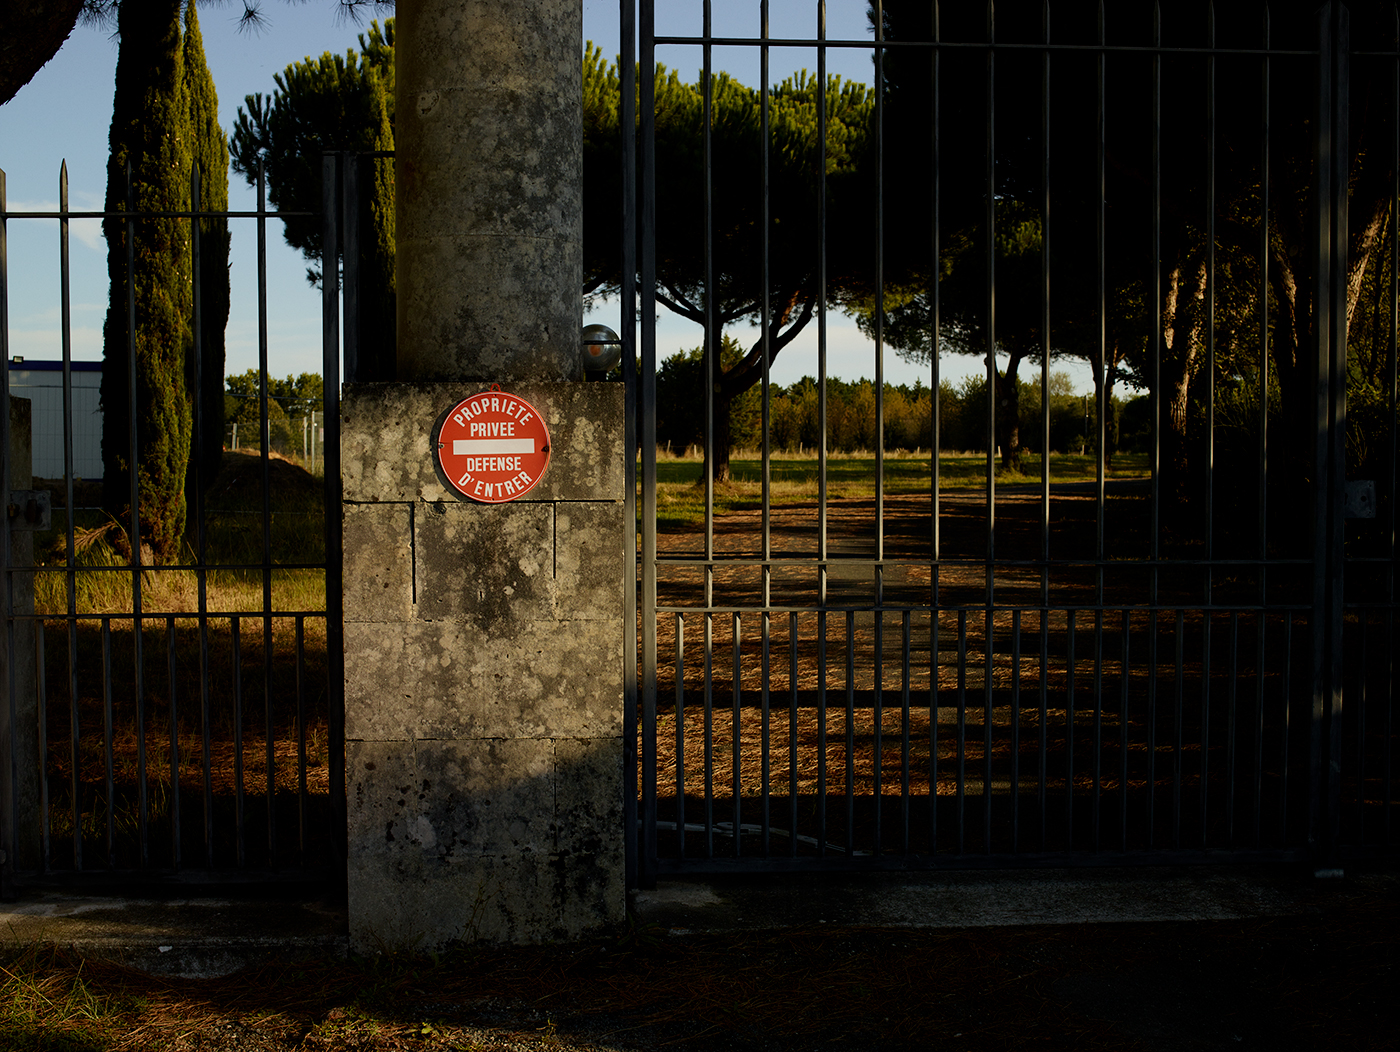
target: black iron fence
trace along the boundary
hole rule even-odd
[[[1400,22],[1392,6],[1218,4],[1189,13],[1145,5],[871,3],[873,39],[827,39],[825,3],[811,3],[812,36],[774,38],[766,2],[754,2],[745,30],[717,36],[706,0],[699,35],[657,35],[654,5],[622,3],[622,53],[640,55],[622,79],[627,176],[636,173],[637,256],[623,258],[624,334],[641,319],[635,389],[640,453],[639,651],[632,720],[636,880],[696,871],[1302,859],[1323,868],[1395,848],[1396,300],[1400,203]],[[703,465],[657,461],[656,313],[683,298],[704,320]],[[875,440],[867,458],[829,455],[827,316],[852,313],[873,341]],[[812,321],[820,439],[804,464],[773,441],[770,368],[804,311]],[[955,353],[985,360],[985,439],[975,479],[938,454],[940,372]],[[884,361],[893,350],[927,361],[934,453],[886,449]],[[1069,358],[1085,365],[1096,390],[1086,414],[1086,459],[1051,445],[1052,366]],[[651,76],[660,46],[703,74],[695,89],[694,148],[678,151],[676,85]],[[774,86],[771,64],[794,50],[817,63],[805,132],[792,131],[796,89]],[[1109,406],[1125,389],[1140,392],[1148,436],[1139,449],[1116,448]],[[712,71],[716,48],[758,52],[761,90],[740,96]],[[826,55],[837,47],[870,54],[876,85],[864,95],[826,77]],[[760,437],[751,453],[729,449],[732,406],[757,391]],[[724,328],[744,320],[759,334],[739,366],[720,355]],[[1018,409],[1027,386],[1039,387],[1033,417]],[[675,208],[676,185],[695,195],[689,209]]]
[[[0,349],[10,363],[7,230],[15,223],[47,223],[59,240],[62,361],[51,371],[62,390],[53,429],[61,435],[63,471],[33,478],[27,449],[34,433],[28,402],[11,398],[10,369],[0,379],[8,426],[0,436],[8,508],[4,524],[5,703],[0,706],[0,846],[5,890],[38,883],[340,881],[344,872],[343,690],[341,630],[339,416],[341,292],[336,279],[342,230],[357,230],[353,163],[329,154],[323,165],[323,229],[323,397],[314,408],[324,422],[324,444],[314,468],[273,452],[270,433],[267,238],[286,216],[268,210],[261,175],[255,212],[201,210],[198,179],[192,179],[189,211],[99,213],[69,209],[66,167],[61,176],[57,212],[8,211],[0,172]],[[68,243],[71,222],[97,218],[127,246],[125,354],[108,339],[106,370],[121,369],[123,383],[104,384],[104,412],[112,415],[111,391],[122,391],[125,443],[117,458],[141,466],[155,434],[138,421],[143,397],[136,343],[147,320],[136,311],[137,264],[154,220],[175,221],[176,239],[188,247],[192,294],[185,388],[173,393],[188,408],[190,455],[184,495],[188,518],[174,557],[157,561],[145,540],[155,508],[138,472],[127,472],[125,493],[74,473],[75,424]],[[224,450],[219,469],[198,455],[212,421],[205,400],[201,237],[212,219],[257,242],[258,434],[240,436],[242,451]],[[358,289],[354,255],[348,257],[347,287]],[[349,309],[346,327],[353,338],[357,315]],[[343,194],[341,169],[352,174]]]

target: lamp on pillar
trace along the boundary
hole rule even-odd
[[[616,332],[607,326],[599,324],[591,324],[583,328],[581,338],[583,364],[587,380],[596,381],[605,379],[607,373],[617,366],[621,359],[622,350],[620,338]]]

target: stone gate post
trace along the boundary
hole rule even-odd
[[[624,417],[621,385],[581,383],[581,5],[575,0],[400,0],[397,10],[396,130],[398,369],[395,383],[346,385],[342,403],[349,914],[352,943],[362,949],[436,946],[454,940],[530,942],[580,935],[623,918],[622,742]],[[521,499],[493,506],[457,499],[435,469],[431,439],[435,422],[462,399],[495,384],[534,405],[547,422],[553,449],[547,474]]]

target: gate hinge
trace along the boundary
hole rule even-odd
[[[46,490],[34,491],[12,490],[6,507],[11,530],[30,531],[45,531],[51,529],[51,493]]]
[[[1376,517],[1376,486],[1373,480],[1346,481],[1343,514],[1345,518],[1358,518],[1369,519]]]

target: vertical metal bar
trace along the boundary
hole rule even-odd
[[[1227,703],[1227,724],[1225,806],[1226,822],[1225,837],[1227,845],[1234,846],[1234,818],[1236,773],[1237,717],[1238,623],[1238,612],[1231,612],[1230,617],[1230,631],[1231,635],[1229,687]]]
[[[1172,795],[1172,846],[1175,850],[1180,848],[1183,765],[1183,748],[1184,692],[1183,675],[1184,653],[1184,613],[1178,608],[1175,623],[1175,690]]]
[[[873,802],[872,833],[874,841],[873,854],[880,855],[883,849],[883,729],[884,707],[883,658],[883,611],[877,607],[873,612],[874,643],[872,656],[873,672],[872,678],[873,776]]]
[[[36,680],[36,709],[38,741],[37,755],[30,760],[38,762],[40,775],[41,869],[47,871],[49,867],[49,818],[47,775],[47,691],[45,649],[45,623],[41,620],[32,621],[34,628],[34,652]],[[81,868],[82,831],[81,826],[81,801],[78,792],[74,792],[74,808],[75,869]],[[77,763],[78,757],[75,749],[72,759],[74,784],[80,788]],[[78,737],[77,722],[71,724],[74,743]]]
[[[1040,611],[1039,699],[1039,720],[1037,806],[1039,829],[1039,849],[1042,853],[1047,849],[1048,831],[1047,787],[1048,773],[1048,676],[1049,654],[1049,611],[1048,607]]]
[[[761,712],[761,856],[769,857],[771,845],[771,613],[766,608],[762,615],[762,656],[760,700]],[[824,678],[825,639],[819,641],[819,660],[822,670],[819,674],[823,681],[819,687],[823,694],[825,689]]]
[[[1151,849],[1155,844],[1155,814],[1156,780],[1158,656],[1159,612],[1154,603],[1148,614],[1148,675],[1146,705],[1146,754],[1145,847]]]
[[[1384,709],[1385,714],[1383,778],[1383,816],[1381,836],[1382,846],[1388,849],[1392,842],[1392,815],[1395,800],[1394,795],[1393,769],[1395,692],[1394,661],[1394,617],[1393,600],[1386,612],[1386,638],[1387,643],[1385,704]]]
[[[1051,322],[1050,314],[1051,174],[1050,136],[1051,122],[1051,93],[1050,2],[1045,0],[1042,9],[1042,26],[1045,49],[1042,53],[1041,92],[1042,153],[1041,160],[1041,265],[1040,284],[1041,306],[1040,322],[1041,330],[1041,421],[1040,452],[1041,603],[1048,608],[1050,583],[1049,563],[1050,557],[1050,344]],[[1042,851],[1044,847],[1044,779],[1042,773],[1041,790]],[[1042,645],[1041,656],[1043,672],[1047,650]],[[1043,625],[1046,614],[1042,614]]]
[[[621,293],[622,374],[625,392],[624,522],[637,523],[637,497],[638,401],[636,286],[637,273],[636,122],[636,0],[619,0],[620,105],[620,147]],[[639,857],[648,824],[654,827],[655,813],[639,815],[638,746],[639,718],[639,649],[637,613],[637,530],[624,529],[624,586],[623,623],[624,651],[623,690],[624,791],[623,806],[625,870],[628,889],[643,886]],[[640,749],[643,764],[655,764],[655,754],[644,741]]]
[[[797,612],[789,612],[789,675],[790,693],[788,735],[789,830],[790,854],[796,858],[798,843],[798,821],[799,817],[798,800],[799,779],[798,742],[798,618]]]
[[[16,741],[17,715],[15,662],[6,662],[6,704],[0,707],[0,749],[3,753],[4,770],[0,774],[0,850],[6,854],[0,863],[0,894],[9,899],[13,893],[11,886],[19,825]],[[7,210],[5,173],[0,169],[0,354],[4,368],[0,370],[0,399],[4,403],[5,425],[0,431],[0,494],[8,497],[12,484],[11,476],[9,368]],[[0,516],[0,555],[3,559],[3,579],[0,583],[0,615],[3,619],[7,655],[15,653],[13,610],[12,538],[9,516]]]
[[[1215,390],[1216,360],[1216,138],[1217,133],[1215,95],[1216,73],[1216,57],[1212,49],[1207,53],[1206,118],[1206,149],[1207,161],[1206,184],[1206,251],[1207,275],[1205,337],[1206,341],[1206,425],[1205,559],[1204,603],[1210,605],[1213,600],[1215,436],[1216,394]],[[1207,5],[1207,24],[1208,48],[1216,48],[1214,0]],[[1202,790],[1204,799],[1205,786],[1203,774]],[[1209,617],[1207,613],[1207,633],[1209,633]],[[1203,763],[1206,757],[1203,745]]]
[[[1270,79],[1271,73],[1269,50],[1271,33],[1270,12],[1266,5],[1263,12],[1261,90],[1262,109],[1261,122],[1259,248],[1259,283],[1255,308],[1259,321],[1259,376],[1258,380],[1259,478],[1258,494],[1259,510],[1257,519],[1259,571],[1258,593],[1260,606],[1267,605],[1268,470],[1269,314],[1269,241],[1270,177],[1269,154],[1271,139]],[[1258,682],[1262,683],[1263,671],[1261,662]],[[1261,619],[1260,632],[1262,638],[1264,625]],[[1259,698],[1262,705],[1262,685]]]
[[[703,744],[704,821],[705,835],[705,858],[713,858],[714,812],[713,786],[714,778],[713,734],[713,615],[708,608],[710,604],[707,585],[706,608],[703,624],[703,682],[702,686]],[[706,566],[707,580],[710,567]]]
[[[902,672],[901,719],[901,854],[908,856],[910,849],[910,793],[911,773],[910,769],[911,737],[911,677],[910,662],[911,640],[911,612],[907,609],[902,612]]]
[[[737,859],[741,854],[742,792],[742,757],[741,753],[742,731],[741,690],[741,631],[740,614],[735,612],[731,615],[732,709],[732,732],[731,753],[732,775],[732,820],[734,832],[734,855]]]
[[[4,771],[0,773],[0,850],[5,853],[5,860],[0,862],[0,893],[8,899],[12,894],[11,880],[13,875],[19,825],[18,802],[18,765],[16,746],[18,720],[16,696],[17,682],[14,662],[6,662],[6,704],[0,707],[0,748],[3,752]],[[0,400],[3,400],[6,424],[0,431],[0,494],[8,496],[12,485],[9,416],[10,412],[9,367],[7,209],[5,172],[0,168],[0,354],[4,368],[0,370]],[[3,558],[4,579],[0,583],[0,614],[3,618],[7,654],[16,653],[13,613],[12,533],[8,515],[0,516],[0,554]]]
[[[322,280],[322,346],[325,443],[323,449],[324,525],[327,661],[327,775],[333,839],[337,848],[344,848],[347,816],[345,780],[343,583],[341,570],[343,560],[340,425],[340,302],[334,282]],[[336,156],[328,153],[322,159],[323,275],[335,274],[337,254],[336,205]],[[244,837],[242,832],[241,737],[236,752],[239,769],[239,865],[243,864]],[[235,632],[235,668],[240,659]],[[241,694],[236,697],[241,714]]]
[[[994,601],[995,567],[995,474],[997,405],[996,330],[996,208],[995,83],[995,3],[987,0],[986,92],[985,217],[985,266],[986,358],[987,450],[985,463],[986,477],[986,538],[985,603],[989,613]],[[987,657],[990,662],[990,630],[987,634]]]
[[[69,704],[70,735],[69,748],[70,780],[73,832],[73,866],[78,872],[84,868],[83,843],[81,824],[81,783],[79,767],[81,757],[79,736],[80,718],[77,692],[72,689],[74,682],[73,665],[70,661],[70,681]],[[46,693],[42,688],[39,693],[38,713],[40,722],[40,778],[45,798],[42,808],[44,835],[47,843],[49,825],[47,761],[47,700]],[[43,621],[35,621],[35,630],[41,653],[37,666],[38,675],[43,678],[45,668],[42,655]],[[49,855],[46,849],[44,855],[46,863]]]
[[[940,467],[939,454],[941,443],[940,371],[941,361],[940,215],[941,165],[940,120],[941,29],[939,0],[933,0],[932,8],[934,44],[931,57],[931,158],[930,173],[931,214],[930,277],[931,311],[930,336],[931,445],[930,453],[931,547],[930,605],[936,611],[938,607],[941,548],[940,510]],[[936,792],[931,788],[931,821],[934,825],[933,844],[936,848]]]
[[[1357,711],[1357,774],[1354,779],[1357,784],[1357,834],[1354,842],[1362,846],[1366,841],[1366,670],[1366,631],[1369,619],[1365,611],[1357,611],[1357,635],[1361,638],[1358,645],[1362,652],[1358,654],[1354,706]]]
[[[685,715],[684,681],[684,635],[685,631],[684,616],[678,613],[675,617],[675,636],[676,640],[675,663],[675,750],[676,819],[678,851],[678,858],[685,858],[686,832]]]
[[[818,299],[817,303],[818,411],[819,422],[818,441],[818,606],[826,606],[828,546],[827,524],[827,324],[826,320],[827,276],[826,241],[827,217],[826,184],[826,145],[827,123],[826,84],[826,0],[817,0],[817,156],[814,160],[817,173],[817,224],[818,228],[817,269]]]
[[[265,171],[260,163],[257,180],[257,274],[259,373],[259,424],[260,430],[262,539],[261,562],[263,625],[263,674],[268,865],[276,865],[276,807],[275,742],[272,665],[273,657],[272,608],[271,510],[270,491],[269,370],[267,316],[266,224],[267,219]]]
[[[1336,54],[1334,7],[1330,2],[1318,10],[1319,30],[1318,107],[1316,137],[1316,186],[1317,228],[1314,295],[1316,303],[1314,327],[1316,332],[1314,481],[1312,627],[1312,700],[1310,717],[1308,846],[1315,851],[1324,850],[1323,805],[1326,786],[1323,765],[1323,738],[1330,691],[1328,652],[1328,539],[1330,522],[1329,447],[1331,415],[1328,387],[1330,372],[1331,286],[1333,210],[1337,205],[1332,181],[1333,171],[1334,65]]]
[[[819,610],[817,616],[818,680],[816,694],[817,716],[817,773],[818,777],[817,794],[817,853],[819,857],[825,857],[828,837],[827,822],[828,766],[827,748],[828,744],[828,720],[826,674],[826,633],[827,616],[825,610]]]
[[[1072,609],[1067,609],[1066,616],[1067,665],[1066,704],[1066,815],[1065,842],[1067,851],[1073,849],[1074,791],[1075,702],[1076,660],[1075,656],[1076,612]]]
[[[1397,375],[1397,331],[1400,327],[1400,240],[1395,227],[1400,223],[1400,52],[1392,66],[1393,87],[1391,165],[1395,178],[1391,199],[1391,239],[1387,352],[1388,366],[1388,491],[1390,495],[1386,541],[1388,554],[1386,581],[1386,629],[1387,667],[1385,691],[1385,733],[1382,844],[1389,849],[1391,842],[1393,799],[1392,766],[1393,740],[1392,736],[1395,699],[1393,618],[1396,600],[1397,512],[1395,499],[1400,455],[1400,426],[1397,422],[1397,397],[1400,393],[1400,379]],[[1400,8],[1393,12],[1397,40],[1400,40]]]
[[[985,853],[991,853],[992,821],[992,791],[993,773],[992,769],[994,712],[994,617],[990,607],[984,613],[983,738],[983,779],[982,786],[983,808],[983,841]]]
[[[1021,611],[1018,607],[1012,613],[1012,658],[1010,712],[1011,734],[1011,767],[1009,785],[1012,819],[1011,849],[1014,854],[1020,850],[1020,734],[1021,726],[1020,703],[1021,645]]]
[[[760,304],[760,338],[762,342],[761,407],[761,470],[762,534],[761,538],[763,606],[769,605],[771,598],[771,495],[771,405],[770,370],[772,356],[770,327],[772,322],[770,296],[771,291],[770,230],[771,217],[770,184],[770,47],[766,42],[769,37],[769,0],[761,0],[760,7],[760,69],[761,205],[762,215],[760,239],[762,293]]]
[[[712,571],[714,522],[714,480],[721,437],[716,433],[715,398],[723,380],[722,339],[718,327],[713,245],[714,222],[713,181],[713,125],[712,22],[712,0],[702,0],[703,33],[702,66],[703,263],[704,359],[707,381],[703,394],[705,454],[704,465],[704,544],[706,592],[705,605],[710,607]],[[724,449],[728,449],[728,434],[723,439]]]
[[[655,80],[656,76],[654,0],[640,0],[639,82],[640,141],[639,186],[640,212],[640,262],[639,309],[640,368],[638,405],[642,471],[641,500],[641,607],[643,756],[642,787],[644,822],[639,881],[643,887],[654,887],[657,866],[656,815],[657,797],[655,748],[657,692],[656,443],[656,321]],[[678,805],[683,811],[684,781],[677,784]],[[678,811],[678,829],[683,838],[684,822]],[[678,708],[678,733],[684,733]],[[620,0],[627,7],[632,0]]]
[[[1207,848],[1208,842],[1210,742],[1212,658],[1211,636],[1212,632],[1212,612],[1208,609],[1203,612],[1203,632],[1201,672],[1200,764],[1200,796],[1199,800],[1201,848]]]
[[[1106,173],[1106,38],[1104,2],[1100,0],[1098,8],[1097,104],[1096,159],[1098,188],[1096,204],[1096,237],[1098,316],[1099,320],[1096,398],[1097,410],[1096,435],[1096,537],[1095,604],[1101,608],[1104,602],[1104,582],[1106,489],[1106,417],[1109,410],[1106,355],[1107,341],[1107,283],[1106,206],[1107,196]],[[1098,825],[1098,789],[1096,780],[1094,803],[1094,836],[1097,849]],[[1096,640],[1102,626],[1102,612],[1100,608],[1096,625]],[[1096,700],[1096,712],[1102,709],[1101,694]],[[1102,654],[1096,649],[1096,662]]]
[[[1329,754],[1327,770],[1328,838],[1324,863],[1334,863],[1337,839],[1340,833],[1344,662],[1344,621],[1343,612],[1345,567],[1344,500],[1346,455],[1347,282],[1347,256],[1349,236],[1348,191],[1350,174],[1349,147],[1349,80],[1350,66],[1349,9],[1342,3],[1332,3],[1336,18],[1333,141],[1331,159],[1335,207],[1329,243],[1332,253],[1329,295],[1334,305],[1330,317],[1327,394],[1330,402],[1329,465],[1326,474],[1316,473],[1328,480],[1328,568],[1327,601],[1329,702],[1326,715]]]
[[[935,605],[930,611],[930,637],[929,733],[928,797],[929,855],[936,854],[938,847],[938,786],[939,782],[938,751],[939,694],[940,687],[939,650],[940,624],[939,611]]]
[[[1092,774],[1092,827],[1093,849],[1099,851],[1101,830],[1102,760],[1103,748],[1103,712],[1104,708],[1103,673],[1104,658],[1103,652],[1104,611],[1101,607],[1095,610],[1094,643],[1093,769]]]
[[[958,676],[956,721],[957,733],[956,760],[956,807],[957,855],[963,855],[965,847],[965,823],[964,819],[966,752],[966,705],[967,614],[965,609],[958,609]]]
[[[1288,838],[1287,812],[1288,808],[1290,743],[1292,694],[1291,684],[1293,616],[1291,611],[1286,614],[1284,625],[1284,660],[1281,704],[1283,723],[1280,736],[1279,777],[1279,814],[1278,823],[1280,844],[1287,846]]]
[[[213,806],[211,748],[207,596],[206,542],[204,456],[206,445],[204,403],[202,278],[202,225],[198,215],[201,210],[201,174],[197,165],[192,165],[190,180],[193,315],[191,320],[194,375],[192,406],[194,427],[193,454],[190,459],[194,486],[196,540],[197,632],[199,643],[199,682],[203,808],[203,837],[205,865],[212,868],[214,860],[213,841]]]
[[[103,677],[103,747],[106,801],[105,830],[105,843],[106,863],[109,869],[116,866],[115,846],[115,831],[114,720],[112,686],[114,670],[112,656],[111,617],[103,617],[100,622],[101,628],[102,661]]]
[[[853,610],[846,610],[845,669],[846,678],[845,751],[846,811],[845,820],[845,851],[849,858],[854,851],[854,837],[855,725],[855,614]]]
[[[142,615],[142,576],[140,535],[138,449],[136,426],[137,408],[135,333],[136,329],[134,259],[135,224],[131,165],[129,161],[126,166],[125,200],[126,222],[126,253],[128,385],[129,520],[128,537],[132,563],[132,621],[137,720],[138,815],[141,869],[149,865],[149,815],[146,758],[146,733]]]
[[[1128,848],[1128,819],[1129,799],[1128,792],[1129,772],[1128,767],[1129,745],[1129,689],[1131,676],[1130,653],[1130,613],[1125,608],[1122,612],[1121,650],[1120,740],[1119,747],[1120,850],[1126,852]]]
[[[235,805],[235,840],[236,866],[241,869],[246,865],[245,760],[243,744],[244,716],[242,680],[241,618],[234,616],[230,618],[231,671],[233,703]]]
[[[62,379],[65,507],[65,577],[67,664],[68,693],[70,701],[70,719],[75,729],[77,724],[76,546],[74,516],[73,411],[72,390],[71,273],[68,174],[65,159],[59,172],[60,330],[62,357]],[[43,798],[41,813],[43,834],[42,857],[46,870],[51,863],[50,842],[50,814],[47,779],[45,774],[41,779]],[[46,705],[40,705],[40,772],[47,772]],[[75,869],[82,869],[81,855],[75,855]]]
[[[874,342],[876,459],[875,470],[875,531],[877,603],[883,602],[880,590],[885,554],[885,505],[884,469],[885,455],[884,422],[884,259],[884,91],[877,83],[874,99],[875,221],[874,271],[876,304]],[[883,70],[884,36],[882,0],[872,0],[875,42],[873,53],[875,70]]]
[[[1162,248],[1161,223],[1162,185],[1162,158],[1161,151],[1162,129],[1161,105],[1162,89],[1161,19],[1161,0],[1154,0],[1153,22],[1152,89],[1152,207],[1152,302],[1153,318],[1150,361],[1150,403],[1153,422],[1150,455],[1151,490],[1149,536],[1150,567],[1149,576],[1149,604],[1155,609],[1159,601],[1162,424],[1162,389],[1161,364],[1163,343]],[[1154,622],[1152,646],[1156,647],[1156,627]]]
[[[307,864],[308,814],[309,799],[307,781],[307,713],[305,684],[304,615],[296,615],[295,620],[295,684],[297,735],[298,777],[298,847],[302,864]]]
[[[169,726],[170,734],[169,787],[171,859],[172,868],[179,870],[181,865],[180,806],[180,748],[177,697],[176,625],[174,616],[167,616],[166,621],[166,639],[169,689]]]
[[[1266,731],[1266,698],[1265,694],[1266,672],[1267,615],[1265,610],[1256,613],[1255,700],[1254,750],[1253,769],[1254,783],[1252,796],[1253,814],[1252,844],[1256,849],[1262,847],[1263,777],[1263,742]]]
[[[40,621],[36,623],[36,669],[39,680],[39,702],[37,706],[38,769],[39,773],[40,867],[42,872],[47,873],[52,867],[51,832],[51,811],[48,778],[48,758],[47,701],[45,685],[45,665],[43,651],[44,622]],[[77,766],[74,761],[73,768],[76,773]],[[81,847],[81,837],[77,842]],[[75,869],[80,868],[75,861]]]

